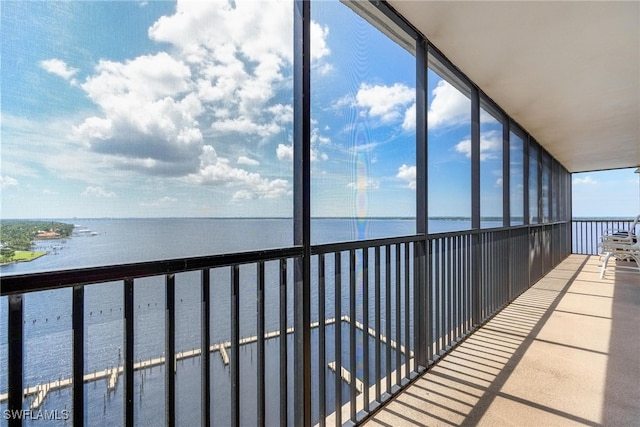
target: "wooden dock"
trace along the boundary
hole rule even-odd
[[[74,378],[71,377],[29,387],[24,389],[24,397],[35,396],[30,405],[30,409],[34,410],[40,407],[49,393],[63,388],[72,386]],[[124,371],[123,365],[85,374],[82,381],[86,383],[103,380],[107,380],[107,392],[115,391],[120,376]],[[227,350],[231,348],[231,341],[212,344],[209,349],[211,353],[218,352],[224,365],[229,365],[230,359]],[[134,371],[144,370],[165,364],[165,357],[162,356],[134,363]],[[174,373],[176,370],[178,361],[202,355],[199,348],[186,351],[182,351],[175,354],[174,365]],[[258,341],[258,335],[239,339],[239,346],[251,344]],[[280,330],[265,333],[264,338],[266,340],[280,337]],[[341,372],[342,377],[346,382],[350,383],[351,374],[342,367]],[[325,319],[325,325],[336,324],[336,318]],[[350,316],[344,315],[339,319],[343,322],[351,323]],[[0,397],[0,404],[8,399],[8,393],[2,393]],[[364,326],[356,320],[355,325],[357,329],[364,331]],[[314,329],[320,326],[320,322],[312,322],[309,328]],[[387,344],[387,337],[380,333],[380,342]],[[356,378],[356,386],[361,393],[362,382]],[[368,328],[369,335],[376,337],[376,330]],[[286,334],[291,334],[295,331],[292,326],[286,329]],[[394,340],[389,340],[389,345],[395,349],[397,345]],[[329,364],[329,368],[335,371],[335,361]],[[400,345],[401,352],[405,353],[405,347]],[[409,358],[413,358],[413,352],[410,352]]]

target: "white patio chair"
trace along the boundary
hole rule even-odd
[[[622,242],[626,242],[632,244],[636,242],[638,237],[638,233],[636,232],[636,228],[640,222],[640,214],[635,219],[631,225],[629,229],[613,229],[605,230],[601,236],[601,240],[609,237],[618,239]]]
[[[612,256],[616,261],[635,262],[636,265],[621,265],[620,268],[640,271],[640,242],[636,233],[636,227],[640,221],[640,215],[638,215],[629,230],[610,230],[601,236],[600,250],[600,257],[605,256],[601,269],[601,278],[603,278],[606,272],[607,264]]]

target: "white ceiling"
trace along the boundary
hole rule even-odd
[[[593,2],[573,1],[423,1],[389,0],[389,4],[423,34],[450,60],[527,131],[571,172],[588,171],[640,166],[640,1],[597,1]]]

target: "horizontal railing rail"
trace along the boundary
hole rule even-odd
[[[276,259],[298,257],[303,255],[303,247],[282,248],[195,257],[104,266],[90,267],[75,269],[24,274],[6,275],[1,277],[2,285],[0,292],[0,296],[55,289],[79,285],[100,283],[153,276],[164,274],[175,274],[207,268],[214,268],[246,264]]]
[[[87,420],[85,400],[97,397],[84,385],[88,381],[105,381],[108,387],[118,388],[118,376],[123,378],[122,422],[130,426],[142,420],[136,418],[143,392],[133,373],[158,366],[164,367],[164,424],[171,426],[177,423],[176,413],[182,402],[177,396],[182,375],[178,365],[188,357],[199,362],[200,420],[204,426],[218,423],[272,425],[292,425],[293,340],[297,333],[293,326],[293,295],[299,275],[292,274],[297,261],[305,257],[303,247],[297,247],[9,276],[2,277],[1,295],[7,298],[8,390],[0,399],[11,410],[36,407],[46,400],[48,390],[71,387],[73,420]],[[312,384],[312,423],[321,426],[359,423],[450,350],[569,254],[570,223],[558,223],[406,236],[315,245],[310,247],[311,323],[304,326],[311,332]],[[25,298],[30,295],[62,288],[71,288],[72,369],[70,378],[51,379],[41,384],[26,384],[24,366],[26,346]],[[87,371],[87,321],[85,290],[88,285],[113,286],[122,297],[123,346],[122,365],[92,373]],[[147,315],[137,289],[149,285],[164,297],[164,355],[151,355],[148,360],[135,360],[135,342],[147,333],[135,322]],[[197,293],[197,346],[187,349],[176,340],[181,334],[177,319],[184,276],[197,273],[197,280],[189,279],[189,294]],[[212,391],[212,381],[219,381],[210,355],[217,352],[228,371],[229,384],[227,392]],[[249,374],[255,387],[248,395],[245,386]],[[250,362],[239,351],[250,346]],[[217,330],[220,323],[229,325],[227,333]],[[10,420],[10,425],[22,425],[17,420]],[[212,323],[214,311],[220,320]]]
[[[572,219],[572,253],[588,255],[596,255],[600,253],[600,240],[602,235],[609,232],[625,230],[629,231],[633,223],[633,219],[626,220],[620,219]]]

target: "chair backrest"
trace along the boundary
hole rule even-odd
[[[639,233],[636,233],[636,228],[640,221],[640,215],[638,215],[635,219],[630,228],[630,233],[638,235],[637,234]]]

